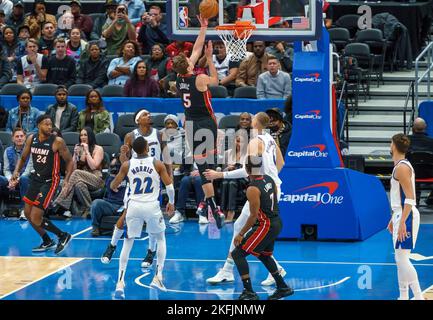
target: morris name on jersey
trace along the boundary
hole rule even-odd
[[[138,166],[136,167],[131,169],[131,172],[135,175],[140,172],[144,172],[150,174],[152,174],[154,170],[155,169],[145,166]]]

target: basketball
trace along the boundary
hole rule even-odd
[[[199,7],[199,11],[201,16],[208,19],[212,18],[218,15],[219,7],[218,1],[214,0],[204,0],[200,3]]]

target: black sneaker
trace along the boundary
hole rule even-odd
[[[213,213],[213,216],[215,220],[216,224],[219,230],[220,229],[223,227],[224,223],[225,217],[224,213],[219,209],[221,208],[217,208]]]
[[[111,245],[111,243],[110,243],[107,248],[106,250],[101,258],[101,262],[105,264],[109,264],[111,261],[113,255],[116,249],[116,246]]]
[[[196,211],[196,214],[199,215],[203,216],[207,218],[208,208],[207,204],[205,204],[207,203],[203,201],[201,202],[200,202]]]
[[[44,243],[44,242],[37,247],[33,248],[32,251],[33,252],[44,252],[46,251],[55,249],[56,245],[56,244],[53,239],[48,243]]]
[[[99,237],[100,235],[100,229],[96,227],[92,230],[91,235],[93,237]]]
[[[255,292],[244,289],[242,293],[238,298],[238,300],[259,300],[259,297]]]
[[[70,242],[72,238],[72,236],[68,233],[65,232],[58,240],[57,249],[56,247],[55,254],[58,255],[64,251]]]
[[[288,287],[289,288],[277,288],[274,292],[273,294],[268,297],[268,300],[278,300],[284,297],[286,297],[294,294],[294,290],[292,288]]]
[[[156,253],[156,251],[152,251],[149,249],[148,249],[146,257],[143,260],[141,264],[141,267],[144,268],[148,268],[152,265],[154,257]]]

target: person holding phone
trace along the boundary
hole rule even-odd
[[[130,40],[135,41],[136,37],[135,29],[128,16],[128,11],[126,5],[120,5],[116,9],[116,11],[109,12],[109,16],[112,22],[107,22],[103,27],[102,35],[105,39],[107,43],[107,55],[117,55],[122,45],[126,40]]]

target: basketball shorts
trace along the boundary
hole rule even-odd
[[[130,200],[128,204],[126,216],[126,231],[127,238],[140,238],[144,223],[146,223],[146,233],[159,233],[165,231],[165,222],[161,211],[159,202],[142,202]]]
[[[417,238],[420,224],[420,216],[419,212],[417,208],[413,206],[411,211],[406,221],[406,226],[407,238],[402,242],[398,240],[398,229],[400,225],[401,215],[402,217],[402,211],[395,211],[392,216],[393,230],[393,239],[394,249],[409,249],[411,250],[415,248]]]
[[[43,210],[46,210],[50,204],[56,192],[59,182],[60,178],[56,179],[42,180],[32,175],[31,174],[30,179],[29,187],[26,194],[23,198],[23,201],[31,206],[33,206]]]
[[[197,120],[188,120],[192,122],[192,131],[190,134],[190,126],[187,127],[187,132],[186,134],[188,143],[193,145],[192,151],[194,156],[194,160],[200,173],[202,184],[211,183],[204,177],[203,173],[208,169],[215,169],[217,161],[217,125],[215,121],[212,117],[204,118]]]
[[[266,218],[257,225],[253,226],[245,235],[241,243],[241,248],[248,253],[255,256],[264,255],[272,256],[274,249],[274,244],[277,238],[281,231],[282,227],[281,217],[277,216],[272,218]]]

